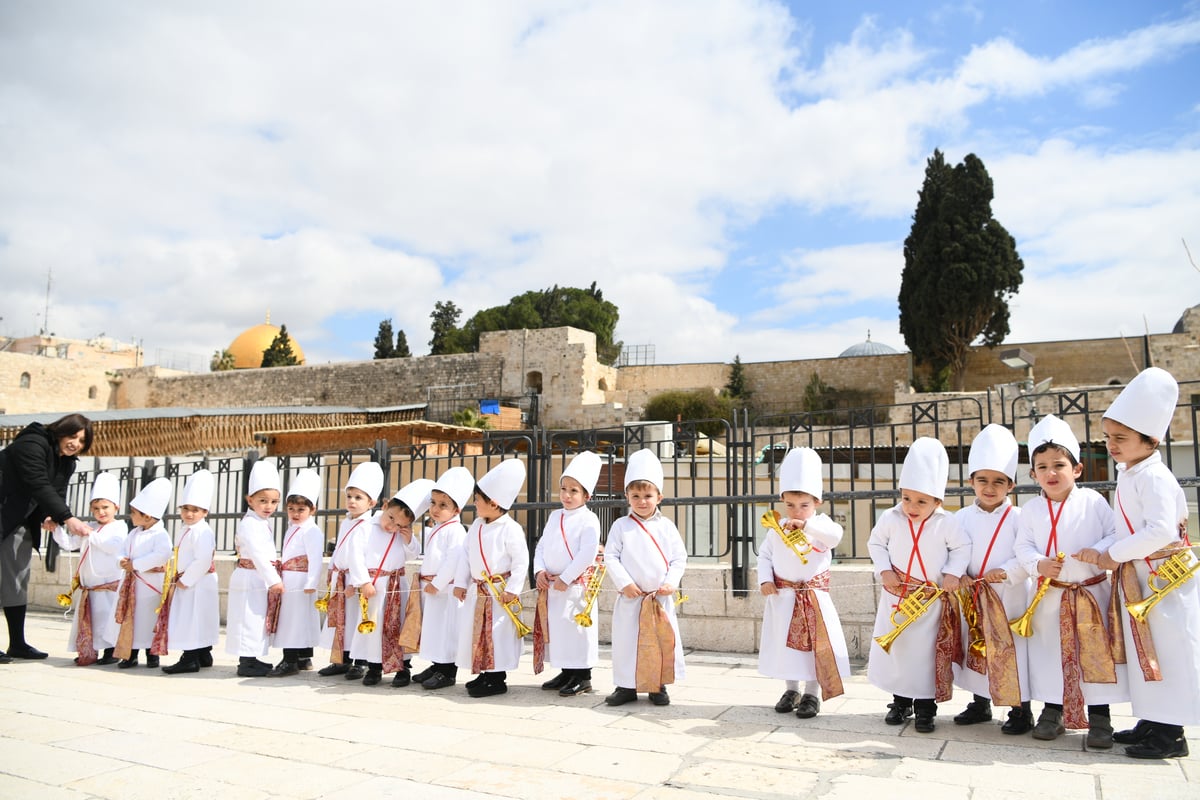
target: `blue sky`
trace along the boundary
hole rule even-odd
[[[54,273],[49,328],[81,339],[101,333],[203,358],[270,313],[300,340],[311,363],[369,358],[378,321],[390,316],[418,355],[426,351],[433,303],[451,298],[469,314],[535,288],[596,283],[621,309],[618,339],[655,346],[657,362],[771,360],[832,355],[867,336],[903,349],[896,322],[902,248],[928,156],[937,146],[955,163],[972,151],[986,162],[995,184],[994,214],[1015,237],[1025,264],[1025,285],[1012,303],[1012,342],[1166,331],[1200,293],[1181,241],[1200,247],[1200,3],[977,2],[782,3],[763,0],[650,0],[328,4],[278,2],[197,4],[13,2],[0,8],[0,335],[28,335],[42,326],[47,270]]]

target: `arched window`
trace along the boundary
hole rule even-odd
[[[598,382],[598,389],[602,391],[608,391],[608,386],[606,378],[600,378]]]
[[[26,389],[30,388],[31,381],[31,377],[29,373],[23,372],[20,377],[19,385],[21,389]]]
[[[526,392],[534,394],[541,394],[543,387],[543,380],[541,371],[530,371],[527,375],[525,385]]]
[[[96,399],[98,395],[98,389],[95,385],[88,388],[88,399]]]

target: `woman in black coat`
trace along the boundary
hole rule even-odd
[[[92,423],[87,417],[72,413],[48,425],[30,423],[0,454],[0,597],[9,630],[9,644],[7,655],[0,651],[0,663],[6,663],[13,658],[42,659],[48,655],[25,642],[24,631],[32,553],[40,548],[42,531],[62,525],[73,535],[87,535],[92,531],[87,524],[75,516],[66,503],[67,485],[76,467],[77,457],[87,452],[93,441]]]

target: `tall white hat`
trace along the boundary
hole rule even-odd
[[[948,456],[944,447],[936,438],[922,437],[915,440],[909,449],[902,466],[899,481],[899,488],[923,493],[939,499],[944,499],[948,479],[949,463]]]
[[[180,506],[187,505],[194,506],[208,511],[212,505],[215,482],[214,477],[210,471],[202,469],[192,474],[185,483],[179,502]]]
[[[289,489],[289,495],[302,497],[308,499],[316,507],[320,506],[322,483],[320,475],[316,470],[306,468],[298,471],[292,479]]]
[[[148,516],[157,519],[162,519],[168,503],[173,492],[171,482],[165,478],[157,478],[145,486],[130,502],[130,506]]]
[[[357,488],[370,497],[373,501],[378,499],[383,488],[384,478],[381,466],[373,461],[367,461],[356,466],[352,472],[344,489]]]
[[[625,477],[625,487],[636,481],[642,480],[652,482],[661,493],[663,488],[664,476],[662,465],[652,449],[643,449],[634,453],[627,458]]]
[[[1018,459],[1019,445],[1009,429],[1001,425],[993,423],[984,427],[971,443],[968,459],[968,476],[980,470],[990,470],[1003,473],[1015,482]]]
[[[433,488],[447,495],[453,500],[460,510],[467,505],[471,498],[474,489],[475,481],[469,470],[464,467],[459,466],[450,468],[440,476]]]
[[[266,460],[258,460],[253,466],[249,477],[247,493],[251,495],[263,490],[270,489],[281,491],[281,484],[279,475],[274,463]]]
[[[1161,441],[1165,436],[1170,425],[1178,401],[1179,385],[1170,373],[1160,368],[1151,367],[1138,374],[1121,392],[1103,416],[1113,420],[1147,436]]]
[[[94,480],[89,503],[99,499],[109,500],[120,509],[121,503],[121,493],[118,479],[113,474],[105,472],[99,472]]]
[[[393,497],[404,503],[414,515],[414,519],[420,520],[428,510],[430,503],[430,494],[436,485],[435,481],[425,478],[419,478],[402,487]]]
[[[599,455],[591,451],[584,451],[574,457],[563,471],[562,478],[570,477],[577,481],[590,496],[593,492],[600,474],[602,462]]]
[[[814,497],[819,503],[822,499],[823,485],[823,466],[819,455],[814,449],[804,447],[790,449],[779,467],[779,483],[780,493],[790,491],[806,493]]]
[[[501,462],[486,473],[478,482],[478,488],[502,509],[507,509],[511,508],[526,479],[526,468],[524,463],[518,459],[512,458]]]
[[[1064,421],[1051,414],[1039,421],[1029,432],[1027,446],[1031,462],[1033,453],[1036,449],[1044,444],[1051,443],[1062,447],[1068,450],[1078,463],[1080,455],[1080,445],[1070,426]]]

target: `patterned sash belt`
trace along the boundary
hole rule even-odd
[[[774,583],[777,588],[794,590],[794,601],[786,643],[787,647],[799,651],[813,653],[818,681],[821,687],[823,699],[827,700],[844,694],[844,687],[839,673],[830,638],[818,599],[814,597],[813,591],[828,591],[830,584],[830,570],[825,570],[806,581],[791,582],[775,576]]]
[[[1059,615],[1062,656],[1064,726],[1073,729],[1088,728],[1081,682],[1112,684],[1117,682],[1114,660],[1104,622],[1104,617],[1094,596],[1084,588],[1106,581],[1106,574],[1100,574],[1081,582],[1069,583],[1051,579],[1050,586],[1063,590]]]
[[[95,663],[98,659],[98,654],[94,647],[93,630],[90,605],[90,593],[97,591],[116,591],[121,583],[117,580],[91,587],[80,584],[80,603],[77,612],[77,630],[76,649],[78,654],[77,663],[81,666],[85,666]]]
[[[666,610],[657,598],[657,593],[653,591],[644,594],[640,605],[635,673],[636,692],[658,692],[664,686],[675,682],[675,635]]]
[[[473,630],[472,674],[495,670],[494,651],[492,590],[486,581],[474,580],[477,592],[474,611]],[[506,572],[500,576],[507,579],[512,573]]]
[[[961,664],[964,656],[959,609],[951,591],[941,595],[941,607],[935,641],[934,663],[935,681],[935,702],[949,701],[953,694],[953,664]],[[907,586],[914,586],[918,589],[925,588],[938,589],[937,585],[930,582],[913,581],[908,573],[892,564],[891,569],[899,576],[903,576],[903,583]]]
[[[1127,657],[1123,629],[1127,617],[1143,679],[1148,682],[1162,681],[1162,677],[1148,619],[1138,620],[1122,608],[1121,596],[1130,604],[1141,601],[1144,597],[1134,562],[1123,562],[1111,575],[1112,584],[1108,613],[1110,647],[1116,664],[1127,664]],[[1188,547],[1180,540],[1145,557],[1147,562],[1169,558]]]

